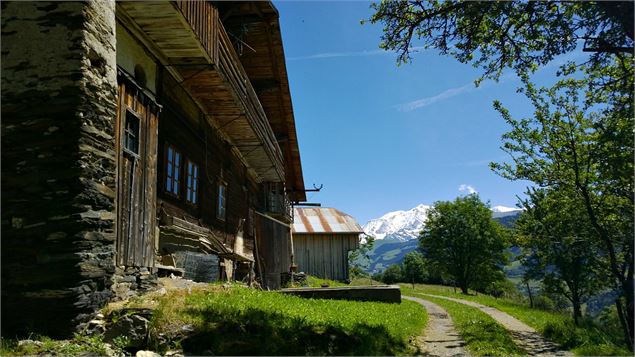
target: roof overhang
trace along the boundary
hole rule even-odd
[[[278,11],[272,3],[267,1],[257,2],[218,2],[220,17],[234,43],[240,48],[239,55],[241,61],[262,104],[278,142],[283,152],[285,171],[286,188],[293,202],[306,202],[306,196],[292,103],[287,73],[285,57],[280,27]]]

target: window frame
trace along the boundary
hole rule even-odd
[[[196,207],[199,203],[200,179],[200,166],[195,162],[188,157],[185,160],[185,191],[185,202],[188,204]],[[194,179],[191,186],[190,184],[190,179],[192,175]],[[193,169],[192,171],[193,175],[190,174],[190,164]],[[192,192],[192,196],[193,200],[190,200],[190,192]]]
[[[182,151],[180,150],[174,145],[166,141],[164,155],[164,166],[163,189],[164,193],[180,200],[182,191],[182,172],[183,165],[182,165],[184,156]],[[174,154],[171,162],[169,159],[169,153],[171,148]],[[168,189],[168,180],[171,179],[171,189]],[[177,154],[179,158],[178,162],[178,166],[175,166]],[[172,170],[168,172],[168,165],[171,165]],[[175,191],[176,186],[176,193]]]
[[[121,146],[124,152],[136,158],[140,158],[140,152],[142,143],[141,140],[141,131],[142,119],[140,114],[128,107],[125,111],[124,125],[123,130],[121,142]],[[128,119],[131,117],[136,119],[136,136],[132,136],[136,139],[136,152],[128,148],[128,133],[130,132],[128,129]]]
[[[227,213],[227,192],[228,188],[226,182],[222,180],[219,180],[217,186],[216,214],[216,218],[221,221],[226,221]],[[222,207],[222,216],[220,215]],[[221,196],[221,188],[223,189]],[[221,208],[221,203],[223,204]]]

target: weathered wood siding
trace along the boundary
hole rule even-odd
[[[160,100],[164,107],[159,127],[158,194],[160,204],[157,209],[165,209],[179,217],[186,217],[187,220],[224,233],[224,242],[232,248],[241,218],[245,220],[249,225],[249,208],[258,205],[258,187],[242,162],[232,148],[208,122],[199,108],[187,93],[166,70],[161,72]],[[169,143],[181,152],[183,163],[186,157],[199,166],[199,190],[196,205],[189,204],[184,200],[185,186],[181,190],[181,197],[175,197],[166,192],[165,159],[166,147]],[[226,216],[224,220],[217,218],[218,183],[222,181],[226,184]],[[253,250],[253,235],[251,230],[244,229],[245,247],[249,253]],[[181,182],[185,180],[183,175]]]
[[[117,259],[119,265],[143,267],[155,267],[155,255],[154,251],[155,243],[156,211],[156,184],[158,112],[159,108],[154,101],[147,97],[138,86],[134,84],[122,73],[119,77],[119,98],[117,115],[115,121],[117,162],[118,161],[117,180]],[[138,151],[136,155],[124,150],[123,145],[125,126],[127,116],[135,116],[138,121]]]
[[[257,252],[260,259],[258,263],[258,272],[262,278],[263,287],[274,290],[280,288],[281,280],[281,273],[290,272],[291,260],[290,231],[288,226],[282,224],[260,215],[256,215],[256,240],[258,245]]]
[[[359,245],[358,234],[294,234],[293,238],[294,248],[294,255],[295,261],[298,267],[298,271],[322,278],[342,281],[348,279],[348,252],[357,249]]]

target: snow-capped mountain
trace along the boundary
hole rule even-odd
[[[393,239],[401,241],[406,241],[417,237],[424,226],[424,223],[427,217],[427,212],[431,206],[421,204],[411,209],[406,211],[401,210],[387,213],[381,217],[376,219],[370,220],[363,228],[366,233],[376,239]]]
[[[491,208],[492,212],[492,217],[494,218],[498,218],[510,216],[515,215],[522,211],[522,209],[502,206],[498,205],[500,206],[495,206]]]
[[[369,221],[363,228],[366,233],[373,236],[377,239],[374,246],[369,253],[368,262],[366,270],[371,273],[376,273],[384,271],[390,265],[400,263],[406,254],[417,249],[419,232],[423,229],[428,212],[431,207],[427,205],[421,204],[407,211],[396,211],[387,213],[381,217]],[[500,223],[507,227],[513,226],[514,222],[522,210],[503,206],[496,206],[491,209],[493,217]]]
[[[427,218],[427,213],[431,206],[421,204],[411,209],[406,211],[401,210],[387,213],[381,217],[371,220],[363,226],[364,232],[378,240],[385,239],[389,239],[401,241],[406,241],[417,238],[424,225]],[[500,206],[491,207],[493,214],[493,218],[498,218],[517,215],[522,209]]]

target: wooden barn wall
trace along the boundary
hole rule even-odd
[[[160,72],[160,102],[164,107],[159,127],[158,194],[160,201],[184,216],[203,225],[226,233],[225,243],[231,245],[238,228],[240,219],[245,219],[247,224],[250,203],[255,206],[259,196],[257,192],[258,187],[248,175],[246,168],[231,148],[207,122],[203,114],[186,92],[166,70]],[[186,203],[185,198],[185,185],[181,185],[179,199],[165,192],[165,159],[167,142],[182,153],[182,168],[185,164],[185,159],[189,158],[199,166],[199,187],[198,202],[196,206]],[[216,219],[219,180],[225,181],[227,187],[226,202],[226,220]],[[245,229],[244,233],[246,250],[250,252],[253,248],[253,238],[249,229]],[[186,177],[183,169],[180,182],[185,182]]]
[[[256,214],[256,237],[258,246],[257,248],[259,260],[257,263],[257,268],[262,279],[263,287],[274,290],[280,288],[281,278],[281,273],[289,272],[291,264],[290,228],[287,226]]]
[[[348,252],[358,248],[358,234],[293,234],[294,246],[294,257],[299,271],[322,278],[342,281],[348,279]]]

